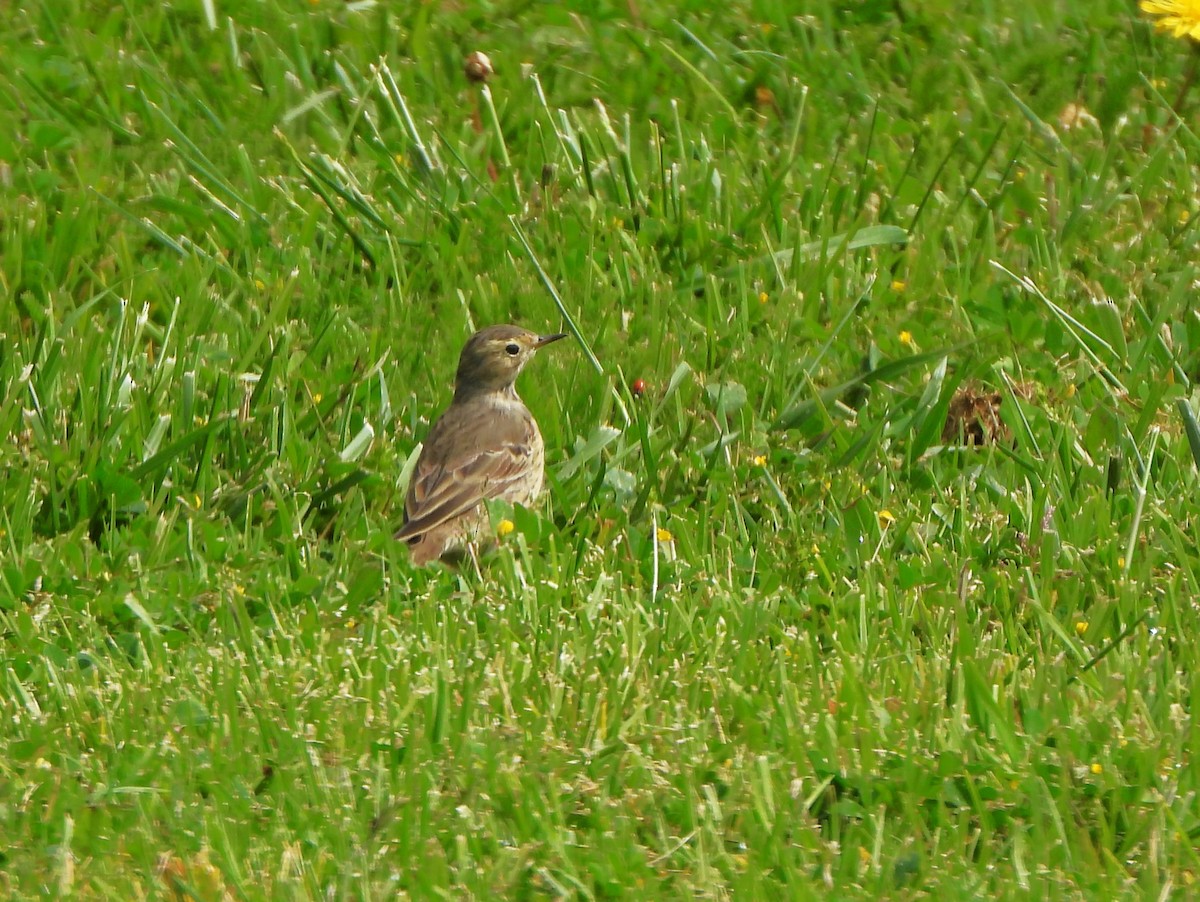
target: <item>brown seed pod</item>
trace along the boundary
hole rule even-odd
[[[467,55],[464,61],[464,73],[469,82],[478,84],[489,82],[494,73],[494,69],[490,59],[487,55],[479,51],[475,51]]]

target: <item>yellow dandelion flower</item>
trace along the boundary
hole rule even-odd
[[[1093,775],[1099,775],[1103,773],[1103,765],[1098,762],[1093,762],[1090,766],[1090,770]]]
[[[765,467],[767,462],[767,457],[764,455],[758,455],[753,458],[753,462],[755,466],[760,467]]]
[[[1158,30],[1171,32],[1174,37],[1178,38],[1186,36],[1200,42],[1200,0],[1141,0],[1139,6],[1142,11],[1157,18],[1154,25]]]
[[[500,538],[504,538],[514,532],[515,528],[515,524],[510,519],[501,519],[496,527],[496,533]]]
[[[913,337],[911,332],[907,330],[902,330],[899,334],[899,341],[906,346],[913,346]]]
[[[1087,621],[1080,620],[1075,623],[1074,628],[1076,633],[1081,636],[1087,632],[1089,625]]]
[[[907,288],[906,283],[904,280],[896,279],[891,282],[891,286],[892,290],[898,292],[902,292]]]
[[[671,543],[673,540],[673,535],[669,530],[660,527],[657,531],[657,538],[660,543]]]
[[[895,522],[896,517],[889,509],[883,509],[878,512],[878,521],[881,529],[885,529]]]

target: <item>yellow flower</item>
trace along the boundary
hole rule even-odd
[[[765,304],[768,302],[769,296],[767,292],[764,291],[759,294],[758,298],[761,304]]]
[[[883,509],[878,512],[878,521],[881,529],[885,529],[895,522],[896,518],[894,514],[889,509]]]
[[[1075,623],[1074,627],[1077,634],[1081,636],[1087,632],[1089,625],[1087,621],[1080,620]]]
[[[903,292],[906,288],[906,282],[902,280],[897,279],[892,281],[891,286],[892,290],[899,292]]]
[[[1158,30],[1171,32],[1177,38],[1186,36],[1200,42],[1200,0],[1141,0],[1139,6],[1142,11],[1158,18],[1154,24]]]
[[[664,528],[659,527],[657,531],[657,538],[660,543],[671,543],[673,540],[673,536],[671,532]]]
[[[1190,213],[1186,209],[1179,211],[1178,218],[1178,222],[1181,224],[1185,224],[1189,221],[1190,217]]]
[[[515,531],[515,525],[510,519],[501,519],[496,527],[496,534],[502,539]]]
[[[913,337],[911,331],[904,330],[899,333],[899,339],[902,344],[912,346],[913,344]]]
[[[1103,765],[1098,762],[1093,762],[1090,766],[1090,770],[1093,775],[1099,775],[1103,773]]]
[[[756,455],[753,460],[754,465],[760,467],[765,467],[767,462],[767,457],[764,455]]]
[[[260,279],[254,279],[254,284],[258,291],[262,291],[266,289],[265,283]]]

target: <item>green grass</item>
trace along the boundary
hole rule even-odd
[[[1115,0],[1004,4],[813,2],[802,17],[787,2],[484,4],[214,2],[116,5],[70,0],[14,7],[0,40],[0,672],[0,895],[129,898],[655,897],[1068,898],[1186,894],[1199,872],[1195,719],[1200,436],[1190,382],[1200,376],[1200,322],[1195,313],[1196,99],[1172,112],[1190,53]],[[547,439],[549,493],[476,577],[449,570],[414,571],[389,536],[401,518],[404,463],[448,397],[457,351],[474,327],[505,321],[577,335],[541,355],[520,383]],[[962,389],[1000,393],[1008,440],[973,449],[942,441],[950,399]],[[490,53],[498,72],[486,93],[464,80],[461,59],[475,48]]]

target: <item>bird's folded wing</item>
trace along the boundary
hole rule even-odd
[[[420,460],[413,476],[406,504],[406,522],[395,537],[402,540],[422,534],[472,509],[482,501],[502,496],[511,487],[526,477],[532,452],[528,443],[510,442],[496,448],[479,450],[452,460]]]

